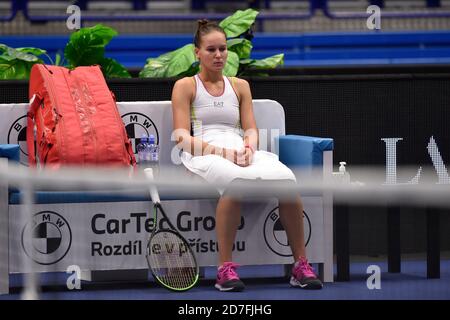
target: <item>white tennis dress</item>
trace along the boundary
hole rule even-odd
[[[224,76],[224,90],[221,96],[213,96],[207,90],[199,77],[195,74],[196,90],[196,95],[191,107],[191,124],[194,137],[199,137],[209,144],[223,148],[239,150],[244,149],[243,132],[240,123],[239,100],[228,78]],[[259,150],[254,153],[252,163],[246,167],[242,167],[218,155],[212,155],[194,156],[187,152],[182,153],[181,160],[186,168],[202,177],[207,181],[214,184],[226,185],[238,178],[244,179],[289,180],[296,180],[295,176],[289,168],[279,161],[277,155],[269,152]],[[225,190],[219,190],[221,195]]]

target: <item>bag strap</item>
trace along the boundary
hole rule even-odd
[[[125,144],[127,151],[128,154],[130,158],[130,163],[134,168],[136,165],[136,161],[132,147],[132,145],[129,140],[127,135],[125,133]]]
[[[30,166],[36,166],[35,144],[34,139],[34,132],[35,118],[36,112],[41,104],[42,98],[40,94],[36,92],[30,101],[30,105],[29,110],[27,113],[27,139],[28,157],[28,161]]]

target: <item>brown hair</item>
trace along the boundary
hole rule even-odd
[[[209,21],[206,19],[197,20],[198,24],[197,30],[194,37],[194,43],[195,47],[200,48],[201,38],[203,36],[210,33],[210,32],[217,31],[222,33],[226,38],[226,35],[224,31],[217,23]]]

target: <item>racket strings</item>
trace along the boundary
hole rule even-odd
[[[175,233],[166,231],[160,231],[153,236],[149,244],[149,263],[153,273],[162,284],[174,289],[183,289],[191,287],[196,282],[198,275],[197,265],[194,256],[187,246],[189,245],[184,241]]]

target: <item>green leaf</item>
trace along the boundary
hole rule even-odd
[[[81,29],[71,34],[70,41],[75,41],[79,38],[84,36],[88,36],[97,43],[98,39],[102,41],[97,44],[104,46],[106,46],[112,39],[114,37],[119,33],[112,28],[101,24],[97,24],[96,26],[90,27],[81,28]]]
[[[200,72],[199,62],[197,61],[193,63],[187,71],[180,74],[177,76],[184,77],[190,77],[195,75]]]
[[[278,54],[264,59],[258,60],[253,60],[248,63],[248,67],[250,68],[259,69],[271,69],[276,67],[279,65],[283,65],[284,61],[284,54]]]
[[[25,48],[16,48],[16,50],[21,52],[28,53],[29,53],[35,56],[39,56],[47,53],[47,51],[39,48],[27,47],[23,47]]]
[[[238,71],[239,65],[239,58],[237,54],[235,52],[229,51],[228,54],[227,62],[223,70],[223,74],[226,76],[232,76],[232,77],[236,76]]]
[[[238,10],[232,15],[226,18],[220,22],[219,26],[223,28],[228,38],[237,37],[242,34],[249,29],[254,22],[256,17],[260,13],[257,11],[252,9],[248,9],[244,11]]]
[[[8,48],[11,48],[6,45],[1,43],[0,44],[0,54],[2,55],[6,54],[4,53],[7,52]]]
[[[69,61],[71,67],[84,66],[100,64],[104,57],[105,47],[117,33],[114,29],[99,24],[89,28],[82,28],[72,34],[68,43],[64,51],[65,58]]]
[[[192,65],[196,62],[196,58],[194,52],[194,44],[188,44],[174,51],[169,52],[160,56],[156,58],[148,58],[146,64],[139,74],[140,77],[155,77],[159,78],[172,77],[178,76],[184,74],[190,70],[194,66]]]
[[[55,58],[55,64],[56,66],[60,66],[62,61],[61,60],[61,55],[60,53],[56,53]]]
[[[248,65],[255,61],[255,59],[241,59],[240,61],[240,65]]]
[[[45,53],[45,51],[40,49],[34,48],[19,48],[17,49],[9,47],[3,44],[0,44],[0,52],[2,53],[0,56],[0,79],[28,79],[30,74],[31,68],[34,64],[38,63],[42,63],[44,62],[33,54],[39,55]]]
[[[10,61],[17,59],[30,62],[36,62],[39,60],[35,55],[24,52],[22,52],[16,49],[7,46],[3,44],[0,44],[0,48],[3,52],[1,56],[0,57],[5,60]]]
[[[246,59],[250,57],[250,54],[253,47],[251,41],[241,38],[237,38],[235,39],[231,39],[227,41],[227,45],[228,51],[232,51],[238,54],[239,58],[242,59]]]
[[[110,58],[104,58],[101,62],[100,64],[102,68],[103,73],[106,78],[131,78],[131,76],[126,68],[114,59]]]
[[[22,60],[17,59],[13,60],[5,60],[0,57],[0,79],[6,80],[11,79],[28,79],[30,74],[31,68],[33,64]]]

